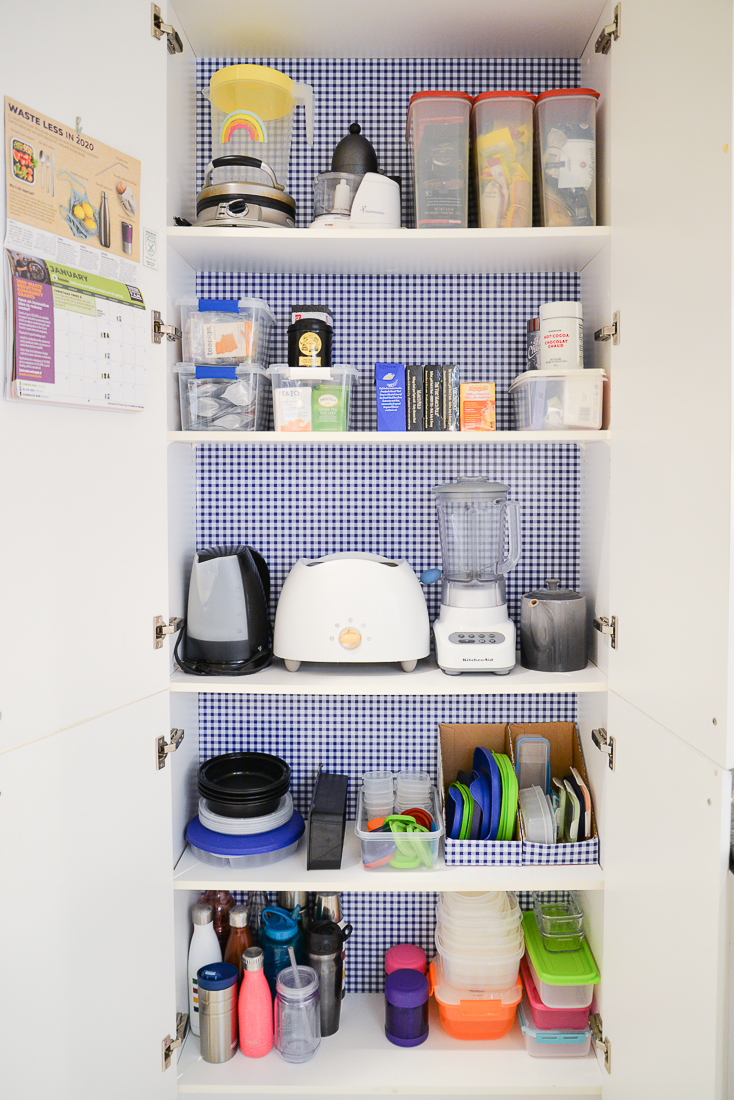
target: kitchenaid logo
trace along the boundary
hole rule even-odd
[[[484,663],[491,662],[492,658],[484,658],[482,657],[476,658],[462,657],[462,663]]]

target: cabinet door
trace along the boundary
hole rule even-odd
[[[714,1100],[724,1095],[727,977],[726,965],[728,842],[730,779],[728,772],[698,753],[611,691],[608,704],[608,727],[616,732],[615,768],[606,778],[603,824],[605,877],[601,1004],[604,1034],[611,1041],[611,1074],[603,1076],[603,1100],[628,1100],[632,1097],[679,1097]]]
[[[176,1095],[176,1064],[162,1071],[162,1040],[175,1032],[170,779],[171,764],[159,771],[156,766],[155,739],[167,728],[168,692],[161,694],[0,755],[0,880],[4,884],[0,922],[3,996],[0,1000],[0,1031],[3,1037],[3,1094],[16,1100],[104,1098],[108,1100],[169,1100]]]
[[[154,650],[154,615],[167,615],[165,457],[166,348],[148,343],[148,406],[141,412],[96,411],[18,401],[0,401],[3,537],[0,541],[3,619],[0,648],[3,682],[0,751],[164,690],[169,679],[168,647]],[[0,57],[4,94],[74,129],[78,117],[84,138],[96,139],[141,161],[140,225],[158,234],[158,270],[139,266],[139,284],[147,308],[165,312],[166,42],[152,37],[150,0],[104,0],[83,9],[43,0],[32,9],[10,4],[3,12]],[[70,191],[66,179],[55,179],[55,199],[63,205]],[[99,203],[99,188],[91,173],[86,189]],[[4,195],[0,197],[0,224],[4,224]],[[110,195],[111,210],[117,211],[115,194]]]
[[[732,6],[725,0],[672,7],[663,0],[623,0],[621,33],[610,54],[612,96],[605,118],[610,134],[612,257],[611,304],[621,315],[621,341],[611,349],[613,454],[611,478],[611,591],[609,613],[618,617],[618,647],[609,654],[609,687],[719,764],[734,765],[732,749],[727,750],[727,698],[730,678],[731,334],[731,202]]]

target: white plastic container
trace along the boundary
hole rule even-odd
[[[584,369],[583,351],[583,312],[581,303],[574,301],[561,301],[541,304],[539,312],[540,347],[538,369],[557,372]]]
[[[544,791],[538,786],[519,789],[518,800],[526,839],[531,843],[555,844],[557,839],[557,829],[555,819]]]
[[[527,1051],[530,1056],[539,1058],[560,1057],[580,1057],[586,1055],[591,1050],[591,1034],[589,1026],[580,1031],[568,1030],[540,1030],[534,1024],[527,1000],[524,996],[517,1010],[518,1019],[524,1038]]]
[[[587,1008],[592,1002],[595,984],[570,985],[566,984],[551,984],[540,980],[533,964],[529,951],[526,956],[529,968],[539,996],[543,1004],[549,1008],[570,1009],[580,1009]]]
[[[435,939],[437,951],[441,957],[447,981],[458,988],[478,990],[495,989],[506,989],[512,986],[517,979],[521,959],[524,953],[524,945],[510,952],[485,954],[450,951],[444,944],[438,932]]]
[[[273,391],[273,411],[275,431],[288,432],[304,432],[347,431],[349,426],[350,388],[359,380],[356,368],[346,365],[335,365],[330,368],[293,367],[282,363],[270,367],[267,373],[271,380]]]
[[[180,301],[182,336],[182,352],[184,361],[205,365],[228,365],[250,363],[267,366],[272,335],[275,325],[275,316],[267,302],[259,298],[244,298],[237,301],[209,299],[185,299]],[[201,308],[202,304],[213,308]]]
[[[550,371],[527,371],[515,378],[509,389],[512,398],[515,429],[544,431],[559,430],[597,430],[602,427],[605,396],[609,382],[604,371],[599,368],[555,373]]]
[[[182,431],[251,431],[264,430],[266,426],[267,394],[268,379],[265,370],[258,365],[196,366],[192,363],[182,363],[173,368],[178,376]]]

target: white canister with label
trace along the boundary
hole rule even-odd
[[[562,371],[583,369],[583,320],[581,303],[573,301],[543,303],[539,309],[540,325],[540,345],[538,366],[540,370]]]

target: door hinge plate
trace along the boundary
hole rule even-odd
[[[613,18],[613,22],[604,27],[597,38],[595,45],[595,52],[604,54],[608,54],[611,48],[612,42],[617,40],[621,34],[621,4],[617,3],[614,8]]]
[[[160,9],[157,5],[152,3],[151,6],[151,30],[152,36],[159,40],[165,35],[167,40],[167,47],[170,54],[183,53],[183,44],[180,36],[173,26],[163,23]]]
[[[608,754],[608,762],[610,770],[614,770],[615,764],[615,738],[609,735],[606,729],[602,728],[591,729],[591,735],[594,745],[602,752]]]
[[[601,1016],[597,1013],[592,1013],[589,1018],[589,1025],[594,1043],[599,1050],[603,1051],[604,1057],[604,1066],[607,1072],[611,1073],[611,1046],[610,1041],[607,1037],[603,1037],[603,1025]]]
[[[171,742],[167,743],[164,736],[156,737],[157,771],[165,767],[167,756],[176,751],[180,746],[184,738],[184,729],[171,728],[170,732]]]
[[[169,1034],[162,1042],[162,1070],[165,1071],[171,1066],[173,1051],[177,1048],[181,1046],[188,1030],[188,1014],[184,1013],[177,1013],[176,1020],[176,1025],[177,1031],[175,1040]]]
[[[165,336],[171,341],[180,340],[182,336],[181,330],[175,326],[164,325],[162,322],[161,312],[152,310],[152,342],[156,344],[160,344]]]
[[[618,621],[616,616],[612,616],[611,619],[603,616],[593,618],[594,628],[603,635],[610,637],[611,647],[616,650],[618,640],[617,635]]]
[[[602,342],[607,341],[611,339],[614,345],[619,345],[621,336],[621,328],[620,311],[613,312],[613,321],[611,326],[605,326],[599,329],[594,332],[594,340]]]
[[[159,649],[163,647],[165,637],[175,633],[180,629],[183,623],[183,618],[177,617],[170,618],[167,625],[163,616],[154,616],[154,648]]]

